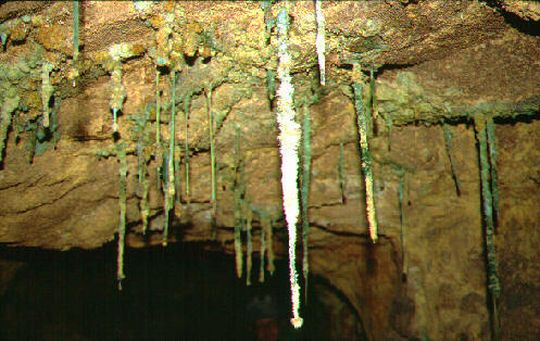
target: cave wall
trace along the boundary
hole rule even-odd
[[[502,288],[499,309],[502,339],[536,340],[540,331],[538,285],[540,274],[539,195],[540,133],[540,75],[537,58],[540,53],[536,7],[531,2],[422,1],[325,2],[328,84],[324,88],[317,85],[313,3],[297,2],[292,12],[291,47],[298,104],[317,95],[310,107],[312,118],[312,178],[309,205],[311,272],[323,277],[348,299],[370,339],[490,339],[478,157],[472,119],[474,115],[495,115],[501,213],[495,238]],[[240,124],[241,156],[245,166],[246,200],[274,219],[274,249],[279,258],[287,255],[283,219],[275,110],[268,104],[265,69],[275,69],[275,31],[266,45],[264,13],[256,2],[166,2],[139,8],[132,2],[82,2],[80,75],[72,87],[71,3],[11,2],[0,5],[0,17],[11,32],[1,56],[4,86],[17,90],[22,102],[8,137],[0,177],[0,242],[10,245],[59,249],[96,248],[114,239],[118,226],[118,163],[112,151],[109,71],[105,65],[110,45],[127,42],[135,52],[122,62],[123,82],[128,94],[119,120],[121,138],[129,143],[127,196],[128,246],[139,247],[160,243],[163,223],[163,196],[156,186],[155,160],[149,164],[151,236],[141,237],[140,197],[132,118],[148,110],[155,125],[155,49],[160,47],[155,38],[166,13],[177,12],[173,49],[187,62],[180,67],[176,89],[178,104],[177,127],[184,127],[183,102],[186,95],[192,93],[189,121],[191,192],[189,205],[185,198],[175,207],[170,241],[207,241],[211,239],[210,169],[206,96],[212,85],[212,109],[222,123],[215,136],[218,175],[217,240],[224,252],[233,252],[235,125]],[[365,202],[351,85],[351,66],[375,53],[376,81],[379,112],[371,142],[380,239],[374,246],[368,239]],[[54,109],[58,119],[58,141],[38,151],[30,142],[35,130],[14,131],[26,122],[40,122],[41,60],[54,63],[51,81],[55,89]],[[453,137],[451,150],[462,195],[457,196],[440,123],[446,120]],[[404,249],[400,240],[401,230],[397,194],[400,174],[404,174]],[[171,100],[170,81],[164,73],[160,86],[163,104]],[[260,217],[255,217],[254,250],[259,249]],[[340,143],[344,152],[344,182],[340,192]],[[163,108],[162,136],[167,139],[168,108]],[[182,142],[186,136],[179,128],[175,139]],[[30,16],[28,24],[20,18]]]

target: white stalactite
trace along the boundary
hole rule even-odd
[[[280,144],[283,204],[289,237],[289,264],[291,291],[292,312],[293,316],[290,323],[296,328],[301,328],[303,321],[299,314],[300,302],[300,289],[296,267],[296,247],[297,235],[296,226],[299,214],[299,191],[297,182],[299,158],[298,151],[301,135],[300,125],[295,120],[295,111],[293,107],[293,101],[294,89],[290,75],[291,59],[288,49],[288,29],[289,21],[287,8],[283,6],[278,15],[277,25],[278,31],[278,64],[277,71],[280,84],[277,93],[277,120],[280,132],[279,137]]]
[[[317,27],[316,44],[316,48],[318,59],[320,78],[320,84],[324,86],[326,82],[325,67],[325,20],[324,15],[322,11],[322,0],[315,0],[316,23]]]

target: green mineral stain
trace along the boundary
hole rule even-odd
[[[14,94],[12,90],[5,98],[4,96],[4,101],[1,110],[0,135],[0,164],[4,163],[3,162],[3,156],[9,129],[11,125],[13,115],[19,106],[20,97]]]
[[[3,50],[5,50],[8,39],[8,35],[7,32],[3,32],[1,33],[0,34],[0,38],[2,45]]]

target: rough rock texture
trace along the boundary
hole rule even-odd
[[[337,338],[361,337],[360,325],[371,340],[431,339],[436,340],[488,340],[489,331],[478,158],[471,118],[475,115],[496,116],[501,214],[495,239],[502,283],[499,311],[502,339],[534,340],[540,338],[540,268],[539,195],[540,93],[538,4],[526,1],[387,1],[323,1],[327,33],[327,87],[317,86],[314,3],[297,1],[291,12],[291,48],[297,104],[309,103],[312,116],[312,179],[309,206],[311,271],[324,279],[346,302],[336,306],[330,325],[342,320],[342,334],[331,334]],[[71,2],[10,2],[0,5],[0,32],[6,32],[6,47],[0,55],[0,88],[15,89],[22,99],[9,135],[0,177],[0,243],[58,249],[95,248],[114,239],[118,224],[118,163],[113,152],[110,73],[108,51],[113,44],[128,43],[129,56],[122,60],[123,83],[128,93],[119,120],[121,141],[128,141],[128,245],[139,248],[160,241],[163,224],[163,196],[155,184],[158,155],[149,162],[151,236],[142,239],[139,207],[142,190],[137,178],[135,121],[148,111],[152,145],[155,127],[156,55],[171,46],[170,59],[178,62],[176,140],[183,146],[185,97],[190,96],[189,128],[191,193],[189,205],[181,182],[182,202],[175,207],[171,240],[209,240],[211,235],[210,168],[206,95],[212,91],[212,110],[216,115],[217,199],[217,238],[225,252],[233,252],[235,156],[234,151],[235,123],[241,126],[240,144],[246,183],[245,198],[257,212],[274,219],[276,254],[286,256],[286,235],[283,229],[277,131],[274,110],[268,100],[265,70],[276,70],[275,31],[266,40],[264,14],[258,2],[165,2],[136,8],[133,2],[82,2],[81,33],[82,46],[75,88],[72,84]],[[381,240],[373,246],[368,240],[357,131],[351,88],[352,66],[376,67],[378,109],[371,146],[374,164],[376,202]],[[44,59],[55,65],[50,81],[56,90],[52,107],[58,121],[58,143],[39,141],[42,107],[40,65]],[[170,75],[166,70],[161,74],[162,138],[167,141],[171,94]],[[451,124],[453,154],[462,191],[457,197],[440,124],[444,120]],[[400,174],[405,174],[404,227],[405,246],[402,250],[397,193]],[[155,38],[166,23],[166,12],[176,15],[168,43]],[[338,170],[340,143],[344,145],[344,193],[340,193]],[[323,287],[321,300],[330,306],[337,299]],[[259,247],[260,215],[255,215],[255,250]],[[278,4],[272,6],[269,17],[276,15]]]

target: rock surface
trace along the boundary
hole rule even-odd
[[[291,12],[292,24],[290,42],[297,105],[309,104],[312,117],[312,179],[309,205],[311,270],[349,301],[335,310],[334,320],[354,308],[355,316],[342,323],[350,333],[362,325],[370,340],[434,339],[488,340],[490,334],[487,298],[478,157],[472,121],[473,115],[495,115],[501,212],[495,239],[502,287],[499,309],[501,337],[506,340],[534,340],[540,338],[540,265],[540,171],[540,122],[538,114],[540,106],[540,43],[537,4],[531,1],[425,1],[323,2],[327,33],[327,87],[319,88],[315,47],[315,16],[312,2],[297,2]],[[128,142],[128,245],[137,248],[160,242],[163,223],[163,196],[157,185],[156,171],[161,155],[149,161],[150,238],[140,237],[142,186],[137,182],[136,123],[147,112],[152,149],[156,123],[155,92],[161,91],[162,139],[168,142],[171,98],[170,72],[163,72],[157,89],[155,82],[157,56],[170,45],[170,63],[178,62],[176,139],[183,148],[186,98],[190,96],[189,129],[191,195],[185,196],[183,178],[180,184],[181,202],[176,205],[170,239],[180,241],[211,240],[210,163],[207,117],[207,95],[212,94],[211,108],[216,117],[217,199],[217,238],[224,252],[234,252],[232,244],[234,223],[235,126],[240,125],[240,146],[247,200],[255,211],[255,250],[259,249],[262,214],[274,220],[274,247],[278,257],[285,257],[287,241],[283,221],[275,112],[268,100],[266,70],[276,70],[275,32],[266,33],[263,10],[258,2],[164,2],[142,6],[124,2],[81,2],[81,57],[73,88],[71,2],[10,2],[0,5],[0,32],[7,32],[6,46],[0,55],[1,89],[15,89],[21,100],[8,137],[0,177],[0,242],[15,246],[31,246],[55,249],[96,248],[114,239],[118,226],[118,169],[111,129],[109,49],[114,44],[127,43],[129,55],[122,60],[122,77],[127,96],[119,119],[121,140]],[[368,240],[357,130],[351,86],[353,64],[376,69],[376,92],[378,111],[371,140],[380,241],[374,245]],[[39,138],[42,110],[40,65],[44,59],[55,65],[50,79],[56,90],[52,106],[58,126],[43,142]],[[442,120],[451,124],[452,156],[462,195],[457,196],[441,127]],[[176,18],[166,45],[156,38],[173,12]],[[402,233],[397,192],[401,175],[405,185]],[[343,144],[343,187],[340,191],[340,144]],[[322,300],[335,300],[326,287]],[[274,17],[280,5],[274,4],[268,16]]]

